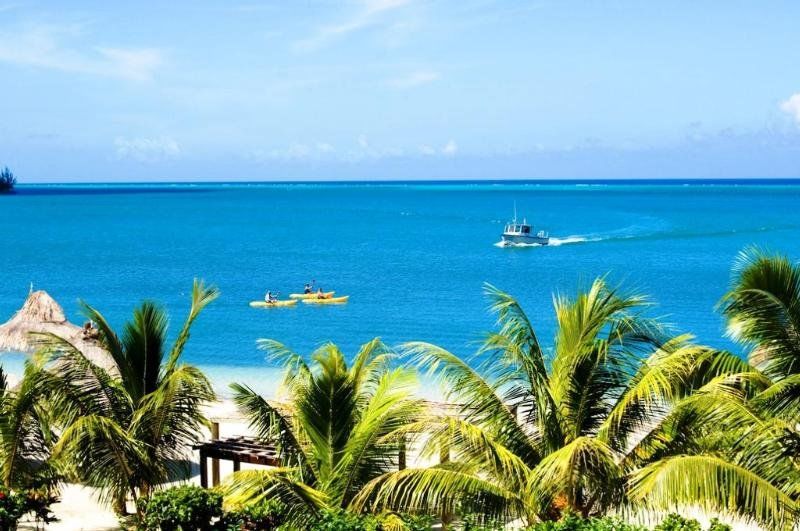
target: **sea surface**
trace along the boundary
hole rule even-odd
[[[481,289],[486,281],[514,295],[524,306],[544,344],[551,344],[554,330],[553,293],[572,294],[599,275],[629,291],[648,294],[656,305],[647,311],[682,331],[694,334],[699,342],[743,353],[724,336],[723,322],[714,307],[729,285],[731,267],[739,251],[752,244],[800,258],[800,182],[731,181],[719,182],[424,183],[77,185],[19,185],[17,194],[0,197],[1,244],[0,323],[20,308],[31,286],[47,291],[63,305],[71,321],[83,323],[77,302],[82,299],[97,308],[116,326],[120,326],[140,301],[151,298],[166,305],[176,331],[187,311],[193,277],[218,286],[222,296],[199,317],[184,357],[208,370],[220,390],[231,380],[244,381],[264,390],[272,387],[275,375],[256,346],[257,338],[273,338],[304,354],[330,340],[350,355],[376,335],[393,345],[412,340],[430,341],[467,357],[494,323]],[[284,297],[313,280],[324,289],[351,296],[347,305],[259,310],[247,306],[270,289]],[[516,202],[518,216],[551,233],[553,246],[503,249],[495,246]],[[19,372],[24,356],[3,354],[0,361],[11,372]]]

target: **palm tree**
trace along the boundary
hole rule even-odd
[[[775,382],[775,406],[782,409],[790,406],[795,415],[800,405],[800,265],[792,263],[785,255],[769,255],[755,248],[748,248],[740,254],[734,266],[734,280],[730,291],[723,297],[720,306],[727,321],[729,335],[751,349],[750,361]]]
[[[460,405],[459,415],[423,420],[406,431],[430,433],[423,455],[450,454],[439,466],[391,472],[370,481],[353,502],[355,508],[435,512],[440,514],[471,513],[489,521],[522,519],[527,524],[559,517],[566,509],[587,516],[633,505],[661,508],[683,503],[733,511],[761,522],[778,523],[793,504],[790,496],[752,470],[731,445],[732,436],[757,431],[760,421],[747,406],[747,398],[765,385],[763,377],[734,355],[691,344],[686,336],[669,338],[658,324],[641,316],[646,299],[620,293],[599,279],[573,300],[562,296],[554,298],[557,327],[551,353],[544,350],[526,314],[513,298],[488,285],[486,289],[498,318],[499,331],[490,335],[480,353],[487,360],[477,369],[446,350],[426,343],[410,343],[404,348],[415,362],[447,384],[447,399]]]
[[[100,488],[104,499],[111,500],[117,513],[124,514],[126,498],[130,496],[134,502],[176,474],[186,476],[189,471],[183,460],[186,447],[196,441],[200,430],[207,422],[201,410],[202,406],[215,398],[210,383],[200,370],[193,366],[181,363],[181,356],[190,334],[191,327],[200,312],[219,295],[217,290],[195,280],[189,314],[173,345],[167,350],[168,317],[164,309],[152,302],[143,302],[133,313],[133,319],[125,324],[121,336],[116,334],[103,316],[87,304],[84,312],[98,327],[100,343],[110,355],[113,365],[110,371],[98,366],[67,340],[51,335],[43,337],[44,351],[54,363],[51,375],[43,385],[58,426],[63,430],[53,452],[68,476]]]
[[[296,522],[325,510],[347,509],[351,500],[368,481],[398,466],[398,458],[402,442],[391,436],[420,417],[423,403],[411,397],[416,381],[413,371],[403,368],[389,369],[393,354],[380,340],[375,339],[362,346],[349,368],[341,351],[334,344],[326,344],[312,354],[310,361],[272,340],[260,340],[260,347],[267,351],[269,358],[281,362],[286,368],[283,390],[287,399],[282,403],[268,401],[246,386],[233,384],[237,406],[249,417],[252,426],[262,440],[276,445],[283,462],[283,467],[270,470],[248,470],[235,473],[227,486],[228,500],[235,504],[247,504],[266,498],[276,498],[285,503]]]
[[[41,360],[34,359],[26,363],[24,378],[14,389],[10,389],[4,372],[0,367],[0,486],[10,489],[33,488],[43,486],[52,487],[55,482],[55,476],[49,462],[54,437],[48,425],[47,407],[40,392],[40,386],[43,374]]]

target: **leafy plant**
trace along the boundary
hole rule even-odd
[[[341,351],[333,344],[325,345],[313,354],[310,361],[274,341],[262,340],[259,345],[287,368],[282,393],[287,399],[285,403],[270,402],[245,386],[233,385],[237,405],[249,417],[251,426],[262,440],[276,445],[283,465],[272,470],[247,470],[234,473],[224,487],[229,503],[248,504],[266,499],[278,499],[287,507],[290,523],[303,525],[320,513],[339,515],[338,511],[348,509],[350,502],[367,482],[385,472],[397,468],[403,429],[419,418],[423,410],[423,403],[411,395],[417,380],[412,372],[405,368],[390,369],[388,365],[395,354],[376,338],[362,347],[349,368]],[[337,517],[334,525],[349,525],[346,517]]]
[[[16,529],[17,521],[28,511],[27,506],[27,496],[23,493],[17,493],[0,488],[0,530],[11,530]]]
[[[489,521],[521,519],[528,524],[557,518],[569,511],[588,518],[631,503],[659,509],[682,504],[697,504],[709,510],[727,510],[772,526],[794,511],[794,500],[772,478],[779,475],[742,458],[734,445],[749,440],[765,426],[746,400],[769,383],[735,355],[690,343],[688,336],[670,337],[659,324],[641,315],[648,302],[641,296],[623,294],[599,279],[574,298],[555,297],[556,331],[551,352],[543,349],[528,317],[514,298],[490,286],[486,289],[498,318],[499,330],[489,336],[480,353],[487,362],[476,361],[477,369],[456,355],[427,343],[410,343],[404,347],[413,365],[426,368],[448,386],[448,401],[459,405],[459,413],[421,421],[407,430],[429,434],[422,456],[433,458],[446,448],[451,459],[437,466],[389,472],[367,484],[352,503],[356,509],[430,512],[443,515],[476,514]],[[794,464],[770,451],[771,464],[783,472]]]
[[[87,317],[98,325],[99,342],[110,355],[111,367],[107,370],[88,358],[66,339],[50,334],[42,336],[44,345],[43,353],[54,362],[42,386],[56,422],[63,430],[52,454],[61,464],[63,471],[71,478],[100,488],[104,498],[111,501],[118,514],[125,514],[126,500],[130,496],[140,512],[138,497],[147,497],[154,488],[170,479],[188,477],[189,469],[184,459],[184,449],[196,441],[207,422],[201,408],[215,397],[209,381],[198,368],[181,363],[181,356],[189,337],[191,327],[200,312],[218,296],[217,290],[195,280],[189,314],[173,345],[167,345],[167,314],[160,306],[148,300],[135,309],[132,320],[125,325],[121,336],[116,334],[101,313],[88,305],[84,307]]]
[[[287,510],[286,506],[277,500],[265,500],[259,503],[249,505],[241,509],[226,512],[220,522],[217,528],[227,531],[270,531],[278,529],[285,521]]]
[[[527,531],[646,531],[646,527],[628,523],[617,517],[608,516],[602,517],[582,518],[574,513],[568,513],[557,521],[550,521],[539,523],[529,527]]]
[[[212,529],[212,520],[222,516],[222,496],[218,492],[191,485],[170,488],[156,492],[144,502],[143,526],[146,530],[177,531],[204,531]]]
[[[670,513],[663,521],[654,528],[654,531],[701,531],[701,527],[698,521],[694,519],[684,517],[676,513]]]

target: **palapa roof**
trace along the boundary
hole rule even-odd
[[[0,327],[0,351],[10,351],[26,353],[31,353],[37,350],[38,346],[36,333],[50,333],[58,336],[68,341],[82,352],[85,356],[98,365],[108,370],[113,368],[113,362],[110,356],[96,341],[84,339],[82,327],[75,325],[67,320],[62,307],[44,290],[30,292],[21,309],[17,311],[15,315]]]

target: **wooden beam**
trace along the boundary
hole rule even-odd
[[[201,447],[200,452],[200,477],[201,487],[208,488],[208,478],[206,464],[207,466],[206,459],[206,454],[205,452]]]
[[[212,486],[218,486],[220,482],[220,465],[218,457],[213,457],[211,465],[212,477]],[[212,422],[211,429],[211,433],[212,439],[218,440],[220,436],[219,431],[219,422]]]

